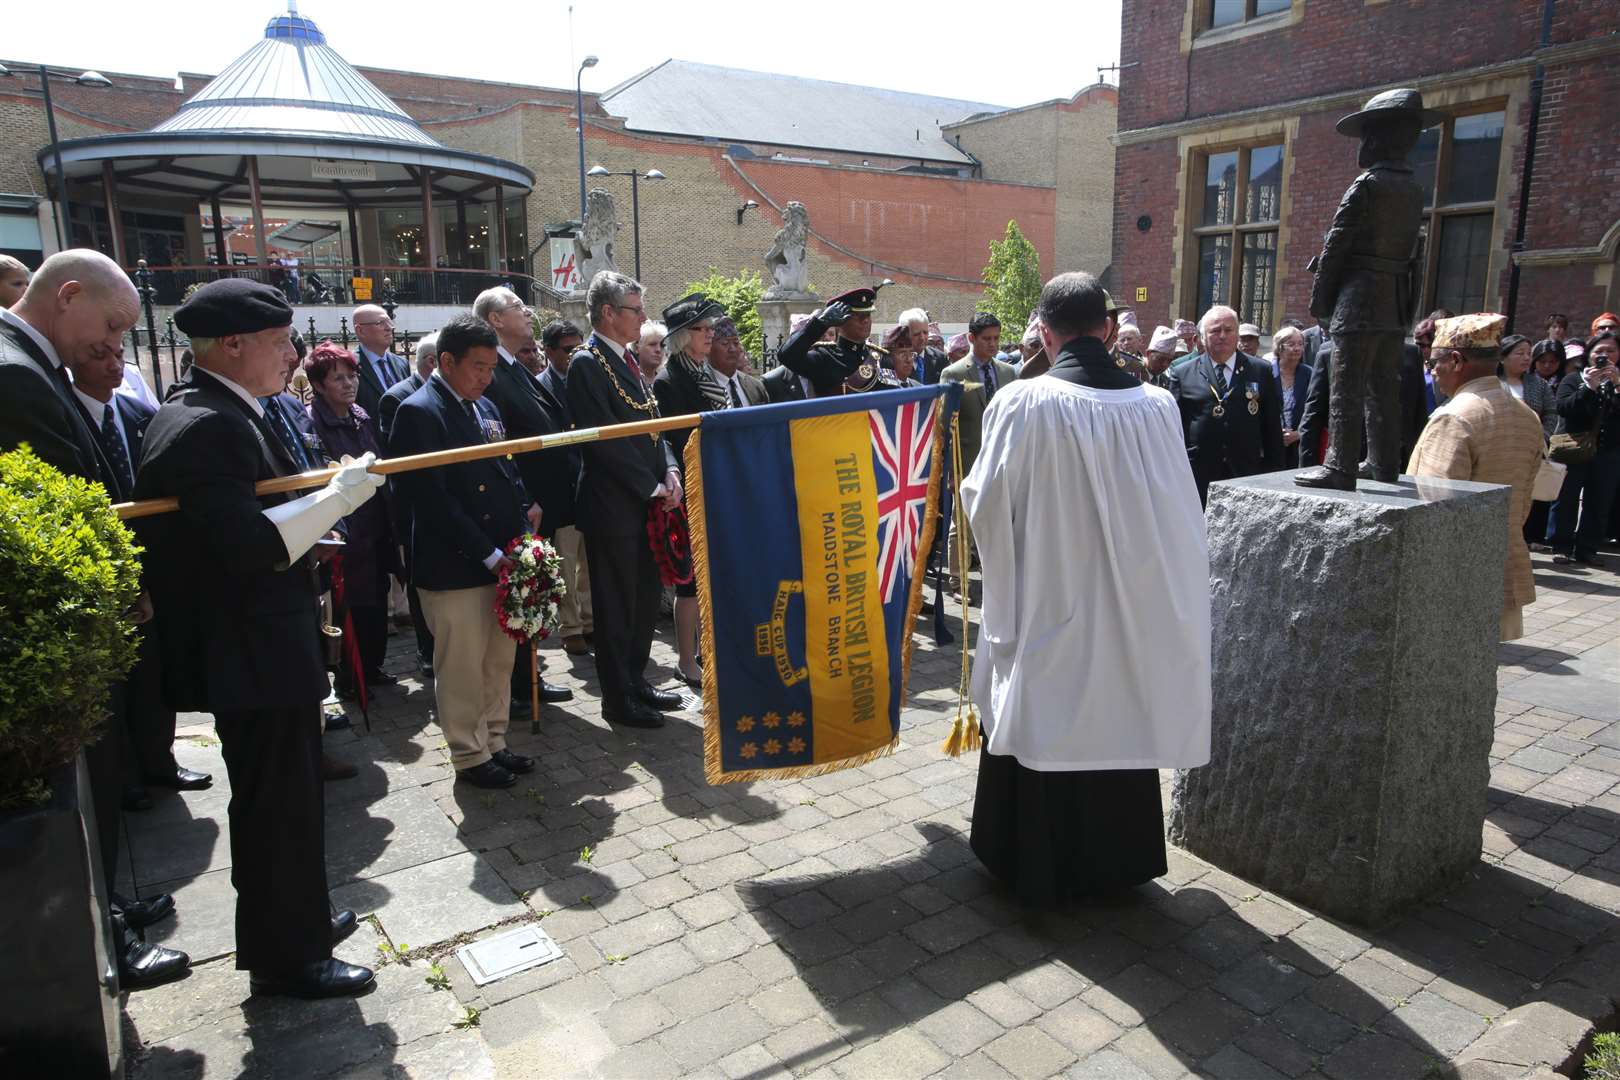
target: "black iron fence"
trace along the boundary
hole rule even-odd
[[[128,272],[138,287],[153,289],[153,304],[172,307],[182,302],[190,289],[222,277],[237,277],[260,281],[278,288],[292,304],[346,306],[389,300],[397,304],[470,304],[480,291],[503,284],[515,291],[527,304],[553,306],[560,293],[526,273],[481,269],[425,268],[394,266],[307,265],[294,268],[275,265],[181,265],[149,266],[143,261]]]

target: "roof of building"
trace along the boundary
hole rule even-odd
[[[1001,106],[670,59],[601,94],[599,100],[608,113],[623,118],[629,130],[812,148],[834,149],[958,164],[972,160],[944,139],[940,127],[974,114],[1000,111]]]
[[[338,55],[312,20],[298,15],[294,6],[292,13],[271,17],[262,38],[184,104],[176,114],[151,130],[164,133],[281,134],[300,137],[380,140],[427,148],[441,147],[419,124]]]

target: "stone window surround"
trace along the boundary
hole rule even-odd
[[[1302,272],[1304,258],[1297,260],[1298,268],[1288,261],[1292,212],[1292,183],[1296,161],[1293,149],[1298,132],[1299,114],[1283,116],[1265,115],[1235,124],[1184,131],[1177,135],[1178,173],[1174,220],[1169,312],[1179,313],[1188,296],[1197,297],[1188,252],[1196,241],[1190,224],[1196,212],[1191,200],[1201,189],[1201,175],[1194,175],[1203,153],[1275,140],[1280,132],[1285,146],[1277,253],[1278,279],[1280,284],[1292,273]],[[1489,254],[1486,282],[1498,283],[1511,258],[1509,200],[1518,191],[1513,179],[1525,133],[1522,119],[1529,92],[1529,73],[1505,72],[1450,85],[1423,85],[1425,106],[1460,114],[1500,107],[1506,114],[1496,190],[1495,242]],[[1284,309],[1283,293],[1278,294],[1279,314],[1304,316]],[[1303,240],[1313,255],[1321,237]],[[1499,295],[1494,302],[1499,307],[1504,299]],[[1343,177],[1346,187],[1353,177]]]
[[[1283,144],[1283,157],[1276,253],[1276,291],[1273,303],[1278,315],[1294,313],[1282,311],[1282,283],[1287,279],[1292,177],[1297,159],[1292,149],[1297,138],[1298,117],[1253,122],[1180,136],[1177,141],[1180,161],[1172,233],[1174,238],[1168,318],[1200,318],[1203,312],[1186,312],[1184,304],[1197,302],[1197,230],[1201,222],[1204,165],[1207,155],[1247,146]],[[1236,252],[1234,248],[1233,277],[1237,279]]]
[[[1293,0],[1288,9],[1246,20],[1227,26],[1211,29],[1208,25],[1214,0],[1187,0],[1179,50],[1184,54],[1193,50],[1225,44],[1298,24],[1304,19],[1305,0]]]

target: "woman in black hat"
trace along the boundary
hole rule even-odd
[[[699,292],[672,303],[661,314],[668,333],[664,341],[665,364],[651,384],[662,416],[686,415],[728,408],[728,398],[707,361],[714,337],[714,323],[726,313],[723,307]],[[674,610],[679,674],[692,689],[701,689],[701,671],[697,662],[699,611],[695,580],[675,586]],[[685,428],[665,434],[682,467],[684,485],[684,450],[691,431]]]

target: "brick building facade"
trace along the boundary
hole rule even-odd
[[[658,169],[668,179],[640,184],[640,232],[643,275],[654,305],[665,304],[709,270],[759,269],[789,200],[803,201],[811,214],[810,280],[824,295],[886,276],[897,284],[881,293],[880,323],[909,306],[925,306],[947,322],[966,322],[977,303],[989,244],[1015,219],[1040,254],[1043,274],[1074,266],[1104,272],[1111,262],[1112,145],[1117,97],[1112,87],[1097,86],[1066,99],[965,120],[946,135],[973,164],[959,169],[849,148],[789,146],[634,131],[611,112],[611,91],[585,100],[586,163],[614,171]],[[362,68],[360,72],[444,145],[525,165],[537,177],[508,255],[523,254],[525,268],[544,281],[549,264],[544,226],[578,218],[577,129],[572,91]],[[102,89],[52,81],[62,139],[148,129],[171,115],[210,78],[188,73],[175,80],[106,73],[114,85]],[[48,193],[34,154],[49,141],[33,64],[5,60],[16,77],[0,81],[0,216],[16,224],[23,205]],[[128,234],[142,213],[177,225],[137,242],[164,244],[164,255],[137,249],[154,262],[203,263],[209,238],[196,205],[144,193],[119,196]],[[362,264],[390,265],[407,256],[411,209],[364,213],[358,232]],[[628,178],[592,180],[615,195],[619,210],[618,262],[628,272],[635,265]],[[75,187],[75,219],[102,201],[98,184]],[[49,201],[35,207],[42,250],[54,249]],[[1042,138],[1027,139],[1019,124],[1041,126]],[[737,211],[749,199],[760,205],[738,219]]]
[[[1620,110],[1620,38],[1610,0],[1124,0],[1113,232],[1118,283],[1149,323],[1196,315],[1213,302],[1229,303],[1269,332],[1287,315],[1308,320],[1311,276],[1305,271],[1356,168],[1356,142],[1335,133],[1333,124],[1379,90],[1414,86],[1447,120],[1425,134],[1414,159],[1430,196],[1423,236],[1421,309],[1513,310],[1518,330],[1538,334],[1546,312],[1566,312],[1577,327],[1620,302],[1615,260],[1620,242]],[[1521,247],[1516,243],[1538,72],[1542,89]]]

